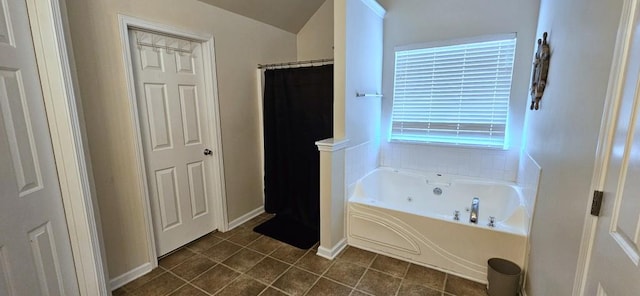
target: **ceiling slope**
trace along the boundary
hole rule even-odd
[[[297,34],[301,29],[317,10],[326,0],[198,0],[200,1],[249,18],[274,26],[292,33]]]

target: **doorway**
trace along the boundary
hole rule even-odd
[[[156,266],[158,257],[166,254],[216,229],[223,231],[227,229],[223,168],[212,37],[199,35],[122,16],[124,51],[128,71],[130,100],[136,131],[138,150],[139,182],[144,191],[148,232],[152,265]]]

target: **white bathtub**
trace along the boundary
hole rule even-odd
[[[465,277],[480,282],[486,282],[486,263],[489,258],[497,257],[510,260],[522,267],[524,263],[529,219],[527,215],[519,188],[512,183],[432,173],[426,173],[388,168],[378,168],[357,182],[348,202],[347,237],[350,245],[396,257]],[[478,224],[469,223],[471,203],[474,197],[479,197]],[[495,217],[495,227],[488,226],[490,216]],[[454,220],[454,213],[459,210],[459,220]],[[443,192],[439,195],[433,192],[436,187]]]

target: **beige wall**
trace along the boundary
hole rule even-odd
[[[67,6],[72,40],[86,122],[110,275],[114,278],[148,261],[141,192],[137,182],[133,124],[130,119],[130,115],[117,17],[118,13],[202,33],[214,34],[215,42],[227,196],[229,222],[262,205],[262,193],[259,132],[260,126],[256,93],[256,64],[292,60],[296,59],[296,35],[193,0],[176,1],[172,0],[67,0]]]
[[[333,20],[334,0],[326,0],[322,5],[309,20],[297,35],[297,58],[299,61],[308,60],[333,58],[333,46],[334,42],[333,37]]]
[[[586,208],[589,204],[591,195],[590,188],[594,165],[596,147],[622,4],[622,0],[601,1],[597,0],[567,1],[542,0],[537,36],[541,36],[543,32],[548,32],[551,54],[548,81],[539,111],[527,111],[524,132],[526,136],[525,150],[538,162],[542,169],[532,226],[529,264],[526,288],[527,295],[571,295],[576,269]]]
[[[333,25],[334,35],[334,106],[333,133],[334,139],[339,140],[345,139],[345,86],[346,64],[346,27],[347,5],[346,0],[339,0],[334,3],[334,23]]]

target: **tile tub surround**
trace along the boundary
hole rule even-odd
[[[529,217],[533,217],[533,213],[540,179],[542,170],[539,164],[527,153],[523,151],[520,158],[517,180],[518,185],[521,187],[527,211]]]
[[[370,141],[346,148],[345,151],[345,184],[349,185],[353,184],[368,173],[379,166],[379,145],[374,141]]]
[[[431,269],[349,246],[333,262],[316,255],[317,246],[307,250],[301,250],[259,234],[252,241],[246,242],[249,230],[271,216],[263,214],[227,233],[214,232],[199,239],[160,260],[159,267],[148,274],[114,291],[113,295],[193,295],[354,295],[436,295],[441,296],[464,295],[486,295],[484,285]],[[244,244],[237,243],[243,240]]]
[[[517,176],[520,153],[518,147],[513,147],[508,150],[446,146],[422,144],[413,144],[390,142],[382,143],[381,156],[381,166],[432,172],[460,175],[471,177],[478,177],[508,181],[515,181]]]

